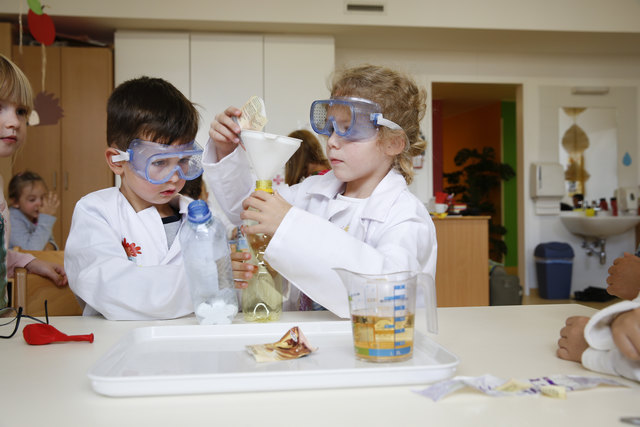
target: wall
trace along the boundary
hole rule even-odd
[[[428,88],[435,82],[513,83],[522,85],[522,123],[523,141],[519,148],[522,166],[521,171],[527,171],[532,162],[541,160],[548,161],[558,156],[557,129],[548,126],[544,129],[541,121],[543,104],[540,92],[542,87],[606,86],[636,89],[630,96],[637,102],[640,85],[640,57],[636,56],[565,54],[539,54],[419,50],[336,48],[336,66],[352,65],[364,62],[385,64],[410,73]],[[605,287],[607,266],[600,266],[597,259],[586,257],[580,246],[581,240],[564,229],[557,216],[536,216],[529,194],[529,173],[522,173],[518,180],[518,194],[522,199],[519,209],[519,237],[521,248],[518,265],[521,282],[528,288],[537,288],[533,256],[534,247],[539,243],[554,240],[569,242],[576,253],[574,273],[573,290],[580,290],[589,286]],[[633,232],[609,238],[607,245],[608,262],[635,247]],[[637,185],[640,180],[637,161],[618,182],[628,182]],[[632,142],[636,147],[639,123],[638,110],[634,108],[631,119],[635,136]],[[425,135],[431,135],[431,119],[429,113],[423,127]],[[549,132],[555,133],[553,137],[546,137]],[[428,105],[432,102],[429,94]]]
[[[346,12],[346,3],[363,3],[362,1],[326,0],[320,2],[313,0],[283,0],[263,1],[239,0],[231,2],[223,0],[183,0],[179,2],[159,2],[155,0],[120,0],[98,1],[55,0],[55,4],[46,12],[53,16],[90,17],[99,21],[119,19],[119,28],[141,28],[140,24],[151,26],[151,20],[171,20],[186,30],[185,21],[191,23],[191,29],[200,29],[212,23],[225,22],[294,24],[365,25],[448,28],[543,30],[602,32],[640,32],[640,3],[634,0],[541,0],[537,1],[489,0],[480,1],[458,0],[393,0],[364,2],[385,5],[385,12],[379,13]],[[5,1],[0,4],[0,13],[18,13],[20,6],[18,1]],[[132,20],[143,20],[138,26],[131,27]]]

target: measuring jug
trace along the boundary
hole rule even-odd
[[[437,324],[434,281],[430,275],[406,271],[386,274],[362,274],[339,268],[335,268],[347,289],[351,316],[355,355],[358,359],[374,362],[394,362],[408,360],[413,356],[417,285],[423,286],[427,313],[428,330],[437,333]]]

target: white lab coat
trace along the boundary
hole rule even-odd
[[[623,301],[605,308],[601,310],[590,319],[585,328],[584,335],[586,340],[590,347],[583,352],[582,359],[583,366],[591,370],[609,374],[622,376],[633,380],[640,381],[640,362],[632,361],[628,359],[619,351],[614,342],[611,330],[611,324],[616,317],[623,312],[635,309],[640,307],[640,294],[636,299],[629,301]]]
[[[154,206],[136,213],[132,206],[117,188],[113,187],[92,193],[82,198],[76,205],[73,215],[71,228],[65,248],[65,268],[71,289],[86,304],[83,315],[100,314],[111,320],[140,320],[177,318],[191,313],[193,309],[185,274],[178,234],[169,249],[161,217]],[[180,214],[185,214],[190,199],[180,195],[171,202],[179,205]],[[124,247],[124,238],[126,243],[133,246],[128,255]]]
[[[435,278],[437,249],[435,227],[425,207],[409,190],[403,177],[393,169],[386,175],[367,200],[357,227],[350,227],[347,232],[328,221],[347,206],[334,198],[344,190],[344,183],[338,180],[331,171],[325,175],[308,177],[300,184],[279,189],[280,194],[293,205],[278,228],[265,252],[265,259],[285,278],[315,301],[342,318],[349,316],[347,291],[334,269],[338,267],[361,273],[373,274],[403,271],[424,272]],[[203,157],[207,184],[232,222],[240,224],[241,203],[255,186],[244,154],[239,148],[217,163],[213,148],[208,144]]]

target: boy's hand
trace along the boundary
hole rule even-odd
[[[248,198],[243,201],[243,206],[244,210],[241,215],[241,219],[247,219],[257,221],[258,225],[246,226],[244,230],[247,234],[263,233],[269,236],[273,236],[287,213],[292,206],[277,193],[271,194],[264,191],[254,191]],[[257,210],[248,210],[248,208],[253,208]]]
[[[640,308],[625,312],[617,316],[611,324],[611,329],[614,342],[622,354],[629,359],[633,361],[640,361]]]
[[[48,192],[43,198],[41,206],[39,210],[39,213],[47,214],[53,216],[54,216],[60,204],[57,194],[53,192]]]
[[[613,264],[608,270],[609,275],[606,280],[608,285],[607,292],[612,295],[625,299],[630,300],[634,299],[640,293],[640,257],[625,252],[623,256],[614,260]]]
[[[233,275],[235,283],[235,288],[240,289],[244,289],[248,287],[248,283],[257,267],[251,263],[244,261],[249,261],[252,255],[248,252],[232,252],[231,254]]]
[[[68,285],[67,277],[63,266],[35,258],[25,266],[28,272],[37,274],[44,277],[48,278],[53,281],[56,286],[61,287]]]
[[[584,337],[584,329],[590,318],[583,316],[571,316],[566,321],[566,326],[561,329],[560,333],[561,337],[558,341],[558,345],[557,356],[562,359],[580,363],[583,352],[589,347]]]
[[[233,116],[237,118],[241,116],[241,110],[230,105],[223,113],[217,114],[210,126],[209,134],[216,147],[216,154],[219,160],[220,160],[235,150],[240,141],[239,135],[241,131],[241,127],[233,120]]]

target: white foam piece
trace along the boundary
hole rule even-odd
[[[242,130],[241,137],[250,161],[259,180],[271,180],[300,146],[301,140],[294,138],[257,131],[249,130]]]

